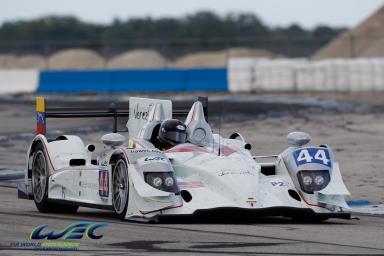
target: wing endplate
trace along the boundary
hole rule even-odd
[[[46,131],[46,124],[45,105],[45,99],[42,97],[37,97],[36,100],[36,119],[37,117],[36,133],[39,134],[45,135]]]

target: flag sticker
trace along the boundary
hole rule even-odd
[[[37,112],[36,119],[37,122],[36,127],[36,133],[39,134],[45,134],[46,132],[46,125],[45,106],[45,99],[41,97],[37,97],[36,100],[36,114]]]
[[[37,124],[45,125],[46,124],[45,119],[45,113],[43,112],[37,112]]]
[[[109,177],[108,170],[99,170],[99,193],[100,197],[108,197],[109,195]]]

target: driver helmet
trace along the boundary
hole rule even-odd
[[[186,142],[187,135],[186,132],[186,125],[182,122],[180,120],[174,119],[169,119],[162,122],[159,131],[159,141],[167,147],[169,147],[177,145]]]

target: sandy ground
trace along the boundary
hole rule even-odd
[[[384,174],[383,170],[384,160],[382,154],[384,146],[384,113],[372,113],[366,111],[361,113],[326,113],[291,115],[285,115],[278,117],[249,116],[238,122],[214,123],[213,128],[215,132],[220,132],[223,136],[227,136],[233,131],[241,132],[253,146],[253,153],[257,155],[276,154],[282,151],[287,147],[286,136],[291,131],[299,130],[309,132],[313,139],[311,144],[328,144],[333,148],[336,159],[340,164],[343,177],[352,195],[347,199],[356,200],[368,200],[374,203],[384,202]],[[35,115],[33,111],[33,104],[24,104],[10,105],[6,103],[0,103],[0,165],[15,170],[24,170],[26,151],[34,132]],[[85,140],[85,143],[96,143],[98,150],[102,148],[98,140],[105,131],[97,128],[101,125],[107,125],[105,120],[56,120],[49,123],[50,131],[61,130],[65,132],[74,131]],[[375,103],[380,104],[379,98],[375,98]],[[228,113],[225,115],[236,115],[236,113]],[[352,96],[348,96],[347,100],[352,100]]]

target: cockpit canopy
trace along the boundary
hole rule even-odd
[[[209,144],[213,142],[213,138],[212,131],[208,123],[206,122],[203,109],[202,103],[198,101],[193,104],[190,110],[185,121],[187,137],[186,141],[193,144],[200,146],[204,146]],[[163,107],[161,103],[156,103],[151,109],[148,115],[148,119],[147,123],[143,126],[139,133],[138,138],[139,139],[150,141],[152,144],[157,145],[156,141],[159,133],[159,129],[161,124],[165,119]]]

